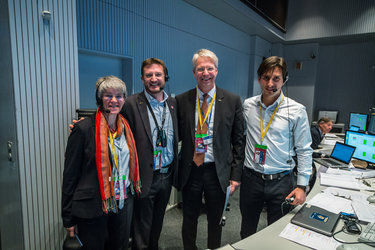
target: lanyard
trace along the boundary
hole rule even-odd
[[[280,101],[280,102],[274,111],[266,127],[265,131],[263,131],[263,119],[261,109],[261,103],[259,102],[260,119],[260,123],[261,137],[261,143],[263,143],[264,138],[266,134],[267,133],[271,123],[278,109],[284,98],[284,96],[282,93],[282,97]]]
[[[197,92],[196,97],[197,95],[197,104],[199,120],[199,124],[202,131],[203,125],[206,121],[208,117],[208,116],[211,112],[212,107],[216,97],[216,90],[215,92],[208,109],[204,119],[202,122],[203,116],[202,118],[202,113],[199,100],[199,96],[198,87],[196,87]]]
[[[109,133],[110,141],[110,145],[113,153],[113,157],[115,162],[115,167],[116,165],[117,172],[119,172],[118,165],[118,159],[114,144],[114,139],[117,133],[116,131],[112,136],[112,134],[110,130],[107,132]]]
[[[160,133],[161,130],[162,132],[165,123],[166,115],[166,100],[164,103],[162,118],[161,127],[159,127],[156,117],[150,104],[147,100],[146,102],[151,113],[155,123],[155,125]]]

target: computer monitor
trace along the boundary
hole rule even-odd
[[[352,124],[349,128],[349,130],[354,131],[359,131],[360,129],[360,127],[353,125]]]
[[[369,120],[370,120],[369,123],[368,127],[367,129],[368,133],[373,134],[375,134],[375,113],[371,113]]]
[[[366,131],[367,125],[367,120],[368,116],[367,114],[355,113],[350,113],[350,117],[349,126],[350,127],[354,125],[359,127],[361,131]]]
[[[345,144],[351,145],[356,147],[353,157],[354,158],[365,161],[370,163],[375,164],[375,135],[367,134],[360,132],[352,131],[348,130],[346,131],[345,140]]]

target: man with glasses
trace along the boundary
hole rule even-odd
[[[176,101],[164,92],[165,83],[169,78],[167,68],[162,60],[155,58],[149,58],[142,62],[141,71],[141,79],[144,85],[144,91],[131,96],[126,100],[123,111],[124,116],[126,117],[133,132],[138,154],[140,175],[142,188],[140,197],[135,200],[134,208],[133,227],[133,239],[132,249],[158,249],[158,242],[162,227],[165,210],[169,199],[171,190],[173,173],[177,164],[177,154],[178,142]]]
[[[231,185],[229,192],[233,193],[240,184],[244,155],[244,147],[243,134],[244,130],[242,108],[240,97],[216,86],[215,81],[218,71],[218,58],[213,52],[206,49],[201,49],[193,55],[193,75],[197,82],[197,87],[176,97],[178,108],[179,137],[182,141],[181,158],[178,169],[178,188],[182,190],[183,202],[183,217],[182,234],[184,249],[196,249],[197,224],[201,206],[203,193],[207,211],[208,231],[207,248],[212,249],[220,248],[221,242],[221,235],[222,229],[219,224],[221,219],[227,187]]]
[[[293,197],[294,201],[290,205],[299,205],[304,203],[306,198],[306,190],[311,172],[312,156],[310,128],[305,107],[284,95],[281,89],[287,80],[287,68],[285,60],[281,57],[271,56],[263,61],[257,71],[262,94],[245,100],[243,105],[246,124],[246,136],[245,159],[240,192],[240,208],[242,217],[241,234],[242,239],[255,233],[261,212],[265,203],[267,211],[267,219],[268,225],[276,221],[289,211],[289,205],[285,205],[285,200]],[[293,170],[297,163],[292,158],[297,155],[298,164],[297,169],[297,181],[295,184]]]

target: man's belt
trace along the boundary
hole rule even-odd
[[[287,175],[291,173],[292,171],[293,170],[289,170],[278,173],[272,174],[264,174],[256,171],[247,167],[244,167],[247,169],[254,175],[261,178],[266,181],[278,180]]]

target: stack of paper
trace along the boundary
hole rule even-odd
[[[312,231],[296,225],[289,223],[279,235],[280,236],[284,238],[306,246],[314,249],[331,250],[335,250],[340,243],[339,243],[332,238]]]
[[[338,175],[323,173],[321,173],[320,176],[321,185],[326,186],[332,186],[345,188],[349,189],[360,190],[373,190],[372,188],[364,184],[363,184],[361,180],[356,179],[356,176],[344,175]]]

